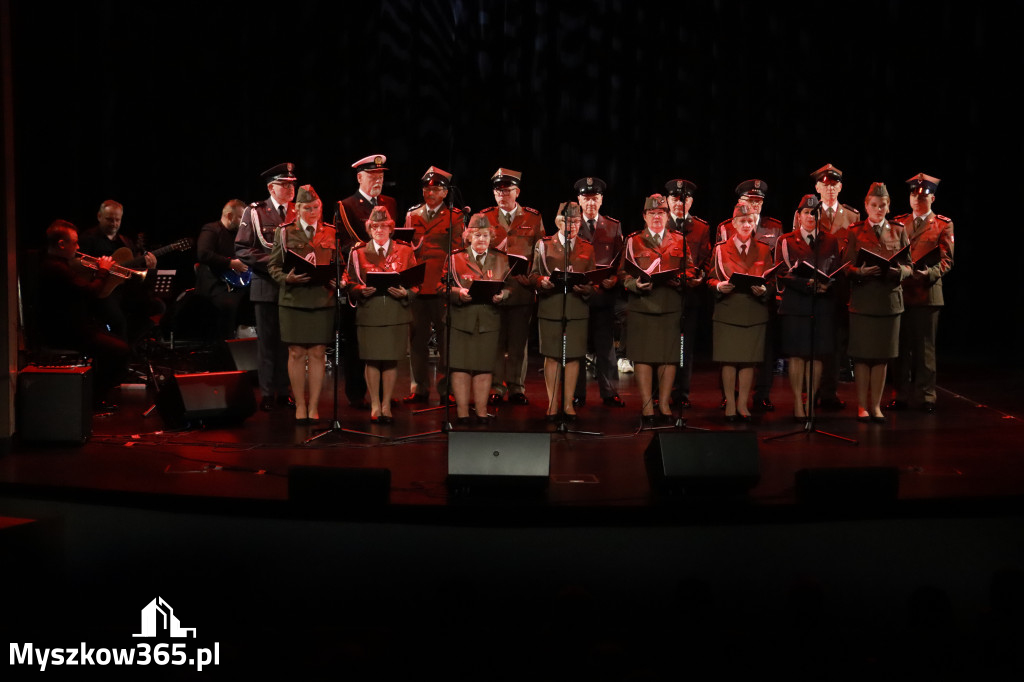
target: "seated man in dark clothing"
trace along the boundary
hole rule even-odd
[[[242,281],[241,276],[248,272],[248,266],[235,256],[234,241],[246,204],[240,200],[234,198],[223,207],[220,220],[203,226],[196,245],[197,251],[196,293],[210,301],[217,314],[216,321],[211,323],[209,331],[218,340],[235,338],[239,306],[248,298],[248,279]]]
[[[40,344],[51,347],[76,349],[92,358],[94,373],[94,407],[104,408],[108,391],[118,384],[125,373],[130,350],[125,341],[110,333],[89,314],[93,303],[100,299],[108,282],[113,261],[109,256],[98,257],[95,263],[97,269],[92,277],[74,261],[79,244],[76,227],[67,221],[57,220],[47,230],[47,253],[40,264],[36,301],[36,330]]]
[[[153,326],[152,318],[162,315],[166,308],[163,302],[154,296],[151,290],[138,282],[129,282],[116,288],[111,295],[98,301],[96,310],[101,320],[108,325],[112,333],[129,342],[139,339]],[[125,249],[140,260],[139,266],[152,271],[158,262],[152,253],[138,249],[135,242],[120,232],[123,210],[122,204],[112,200],[102,202],[97,215],[98,225],[84,232],[81,237],[80,251],[94,257],[113,256],[121,249]],[[126,262],[119,256],[115,256],[119,263]]]

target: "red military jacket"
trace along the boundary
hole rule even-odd
[[[406,215],[405,228],[415,228],[415,235],[412,244],[418,262],[427,264],[421,292],[433,295],[440,280],[444,262],[449,252],[449,224],[452,230],[451,249],[462,248],[465,217],[459,209],[449,209],[442,203],[438,208],[435,216],[428,221],[426,204],[421,204],[410,209]]]
[[[495,205],[481,212],[493,227],[495,234],[491,244],[507,253],[522,256],[531,260],[535,244],[545,236],[543,220],[539,212],[534,209],[519,205],[510,224],[505,225],[501,210]],[[523,286],[514,280],[510,280],[510,295],[506,305],[527,305],[533,303],[534,297],[532,289]]]
[[[911,256],[914,261],[921,259],[938,246],[940,259],[937,264],[928,268],[928,274],[925,278],[911,277],[903,282],[904,304],[914,306],[944,306],[942,279],[953,267],[954,232],[952,219],[930,212],[923,217],[923,223],[915,229],[913,214],[906,214],[894,219],[905,225],[911,246]]]

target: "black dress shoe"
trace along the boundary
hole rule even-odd
[[[488,425],[495,421],[496,415],[488,413],[482,416],[480,415],[475,415],[475,423],[482,425]]]
[[[428,396],[416,393],[413,393],[402,399],[402,402],[406,404],[410,404],[427,403],[429,400]]]
[[[839,411],[845,408],[846,404],[844,401],[835,396],[831,396],[821,397],[819,396],[816,402],[817,407],[826,411]]]
[[[549,414],[545,416],[546,423],[557,423],[559,420],[559,414]]]
[[[756,411],[771,412],[775,410],[774,405],[768,397],[761,397],[755,396],[752,405],[752,409]]]
[[[727,423],[737,423],[739,420],[739,414],[734,414],[732,415],[725,415],[723,420]]]
[[[563,416],[563,421],[567,423],[574,423],[577,419],[577,415],[573,414],[565,413]]]
[[[642,415],[642,425],[645,427],[653,427],[657,425],[657,415]]]
[[[625,402],[618,395],[614,395],[603,399],[603,404],[608,407],[612,407],[617,408],[625,407]]]
[[[909,403],[905,400],[898,399],[894,399],[885,404],[886,409],[890,410],[901,411],[909,409]]]
[[[742,423],[751,423],[753,417],[750,415],[737,414],[737,420]]]
[[[658,414],[657,417],[657,425],[668,425],[673,424],[675,420],[674,415],[670,414]]]
[[[529,404],[529,400],[524,393],[512,393],[509,398],[509,402],[514,405],[525,406]]]
[[[581,397],[574,397],[572,403],[573,407],[582,407],[586,405],[586,399]]]
[[[275,409],[275,401],[273,397],[265,396],[267,397],[263,397],[260,403],[260,409],[263,411],[271,411]]]
[[[390,425],[394,423],[394,418],[391,416],[381,415],[379,418],[378,423],[385,425]]]
[[[278,406],[287,408],[291,409],[295,409],[296,405],[294,400],[292,396],[288,395],[278,396],[277,401]]]
[[[869,420],[873,423],[879,423],[883,424],[887,422],[886,416],[876,416],[872,415]]]
[[[500,404],[503,400],[503,395],[496,393],[491,393],[488,400],[488,405],[495,406]]]
[[[475,418],[471,416],[465,417],[458,417],[456,420],[456,424],[459,426],[473,426],[475,423]]]

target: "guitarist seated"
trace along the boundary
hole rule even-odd
[[[153,318],[160,318],[167,307],[142,283],[130,281],[118,287],[108,296],[97,301],[96,312],[100,319],[108,325],[113,333],[126,341],[133,342],[141,337],[153,327]],[[124,209],[121,204],[112,200],[102,202],[97,215],[98,225],[84,232],[81,238],[80,249],[85,254],[98,257],[111,256],[119,264],[134,269],[139,269],[144,265],[145,269],[152,270],[156,267],[156,255],[138,249],[134,241],[119,232]]]
[[[247,298],[250,276],[248,266],[235,256],[234,241],[246,204],[235,198],[223,207],[220,220],[203,226],[196,245],[198,266],[196,274],[196,294],[210,300],[218,318],[208,324],[207,329],[216,331],[216,339],[230,339],[235,337],[238,308]]]

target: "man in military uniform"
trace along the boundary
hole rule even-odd
[[[430,386],[428,348],[432,325],[437,337],[440,353],[437,375],[438,392],[443,402],[449,394],[444,370],[446,366],[443,316],[445,308],[443,296],[436,293],[446,259],[450,250],[461,248],[465,217],[458,208],[449,208],[443,203],[448,194],[452,174],[431,165],[421,179],[424,202],[409,209],[403,226],[416,230],[412,243],[418,263],[426,263],[426,271],[420,292],[411,303],[413,320],[410,342],[410,360],[412,380],[412,393],[403,400],[407,403],[425,403],[429,400]]]
[[[269,196],[265,201],[252,203],[244,210],[234,241],[235,254],[252,272],[250,299],[254,305],[257,333],[258,378],[262,397],[260,407],[267,412],[277,406],[294,407],[287,370],[288,354],[287,347],[281,342],[278,312],[278,286],[269,274],[268,265],[276,231],[279,226],[294,219],[294,203],[296,180],[294,164],[285,162],[272,167],[261,174],[267,185]]]
[[[527,346],[535,298],[527,274],[512,276],[509,297],[501,308],[502,323],[492,377],[491,405],[500,403],[507,392],[511,404],[526,406],[529,402],[525,394],[525,379],[527,367]],[[500,167],[491,178],[496,205],[482,212],[494,229],[495,234],[492,243],[507,253],[522,256],[532,261],[534,247],[537,241],[545,236],[543,221],[539,211],[519,205],[517,200],[520,193],[521,173]]]
[[[587,301],[589,308],[588,335],[591,348],[595,356],[595,376],[604,405],[611,407],[623,407],[624,403],[618,394],[618,379],[617,362],[614,344],[614,329],[617,306],[625,312],[625,301],[615,288],[618,277],[614,274],[601,283]],[[578,236],[593,245],[596,267],[611,265],[625,246],[620,221],[600,214],[606,184],[601,178],[587,177],[577,180],[574,186],[582,212],[582,222]],[[579,372],[573,400],[575,406],[586,405],[586,370]]]
[[[371,239],[366,231],[366,223],[373,208],[379,205],[385,207],[392,219],[399,215],[396,199],[382,194],[384,173],[387,169],[386,156],[382,154],[372,154],[357,161],[351,165],[356,170],[357,192],[336,204],[333,222],[341,243],[341,253],[347,261],[349,251],[358,243],[366,243]],[[355,309],[348,305],[342,305],[341,327],[342,343],[342,367],[345,378],[345,392],[350,405],[362,409],[369,409],[366,393],[367,389],[364,373],[364,363],[360,360],[355,321]]]
[[[822,359],[823,365],[821,381],[816,398],[817,406],[824,410],[842,410],[846,403],[837,396],[841,367],[845,368],[844,374],[848,380],[852,380],[852,365],[846,353],[849,331],[849,318],[847,307],[849,296],[849,283],[842,277],[834,294],[835,305],[835,351]],[[860,220],[859,210],[838,202],[838,196],[842,189],[842,171],[831,164],[827,164],[810,174],[815,181],[815,189],[820,198],[819,229],[826,231],[837,239],[841,256],[846,252],[849,226]]]
[[[757,216],[755,239],[769,247],[770,251],[774,253],[776,243],[785,230],[780,220],[762,215],[763,203],[767,193],[767,183],[759,179],[750,179],[739,184],[735,190],[739,200],[747,205]],[[774,406],[770,398],[770,391],[774,374],[776,338],[778,334],[777,304],[773,301],[769,306],[770,315],[765,344],[765,357],[761,370],[758,374],[752,406],[755,411],[774,411]],[[719,241],[724,241],[733,237],[735,231],[731,220],[721,222],[718,229]]]
[[[667,182],[665,187],[669,210],[668,229],[684,236],[689,257],[694,264],[696,276],[686,280],[681,325],[685,340],[684,365],[676,374],[672,395],[672,404],[690,408],[689,398],[699,322],[703,305],[707,292],[704,282],[714,243],[711,237],[712,233],[708,223],[690,213],[696,189],[695,183],[684,179],[675,179]]]
[[[952,220],[931,211],[939,179],[920,172],[907,181],[910,191],[910,205],[913,212],[899,216],[895,220],[905,225],[910,242],[913,265],[913,276],[903,282],[904,311],[900,329],[900,346],[894,379],[895,397],[886,407],[897,410],[918,407],[933,414],[936,407],[936,364],[935,345],[939,312],[944,303],[942,284],[943,278],[953,266],[954,229]]]

